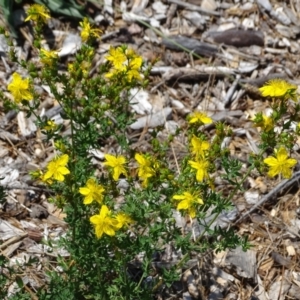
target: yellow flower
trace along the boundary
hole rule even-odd
[[[133,224],[133,221],[129,216],[124,213],[120,212],[122,213],[118,213],[115,217],[118,222],[118,225],[117,226],[119,229],[123,227],[128,227],[132,222]]]
[[[138,170],[138,174],[139,178],[143,180],[143,186],[147,187],[148,183],[148,179],[154,176],[155,175],[155,171],[151,165],[151,161],[143,155],[136,153],[135,156],[135,158],[139,165]]]
[[[254,121],[256,127],[260,127],[265,131],[267,132],[273,129],[274,127],[274,122],[272,118],[260,113],[256,115],[253,121]]]
[[[271,178],[277,175],[282,173],[283,177],[287,179],[292,177],[292,173],[291,168],[292,168],[296,165],[297,161],[296,159],[288,158],[288,154],[286,149],[285,148],[281,146],[279,149],[275,150],[275,157],[271,156],[264,159],[264,163],[268,165],[270,168],[268,174]]]
[[[118,73],[119,75],[121,71],[116,69],[111,69],[110,72],[106,73],[105,76],[105,77],[110,79],[111,78],[117,75]]]
[[[110,47],[109,54],[105,58],[112,63],[113,67],[104,77],[111,78],[115,76],[121,74],[130,82],[134,79],[141,80],[142,78],[140,71],[143,61],[141,56],[137,55],[133,49],[125,49],[121,47],[116,48]]]
[[[13,96],[16,103],[20,103],[23,100],[31,100],[33,97],[32,93],[28,90],[30,89],[29,80],[28,78],[23,80],[19,74],[18,73],[14,73],[12,76],[13,78],[12,82],[9,84],[8,85],[8,89],[11,93]]]
[[[45,6],[38,4],[32,4],[27,11],[27,13],[28,17],[25,20],[25,22],[30,20],[38,22],[38,21],[42,21],[44,24],[50,17],[50,15],[48,10]]]
[[[207,178],[209,178],[208,172],[209,162],[202,158],[201,158],[196,161],[188,161],[191,167],[197,170],[196,177],[197,181],[201,182],[202,181]]]
[[[124,164],[126,164],[126,159],[125,157],[121,155],[119,156],[115,156],[108,154],[107,153],[104,157],[108,161],[103,163],[105,164],[103,165],[108,166],[113,168],[113,178],[116,182],[118,180],[121,174],[123,174],[127,177],[127,173],[125,169]]]
[[[98,203],[102,203],[103,199],[103,194],[105,190],[102,185],[97,184],[96,180],[92,178],[91,178],[87,180],[86,185],[86,186],[79,188],[79,193],[85,196],[84,198],[84,202],[83,203],[87,205],[92,203],[94,200],[98,202]]]
[[[75,69],[76,71],[74,64],[75,63],[69,63],[67,66],[69,74],[70,73],[75,73]]]
[[[127,70],[127,78],[130,83],[132,80],[133,79],[141,80],[142,78],[142,77],[140,73],[140,69],[142,65],[143,61],[141,56],[137,55],[132,49],[128,49],[127,54],[128,59],[130,59],[129,64]]]
[[[82,71],[83,76],[86,77],[89,75],[90,68],[91,66],[90,62],[86,61],[82,61],[84,62],[81,62],[80,67]]]
[[[101,209],[99,214],[94,216],[90,217],[90,222],[94,225],[95,229],[95,233],[97,238],[101,238],[103,234],[106,234],[110,236],[114,236],[116,231],[117,229],[118,231],[118,222],[114,217],[113,219],[112,214],[111,212],[106,205],[102,205]]]
[[[289,83],[287,81],[280,79],[273,79],[269,81],[266,84],[260,88],[259,89],[262,94],[262,96],[267,97],[267,96],[274,97],[285,97],[289,96],[290,97],[294,100],[296,100],[296,96],[297,86]]]
[[[58,59],[58,52],[56,51],[49,51],[45,49],[41,49],[40,52],[40,58],[41,62],[45,65],[50,66],[52,65],[54,61]]]
[[[132,59],[138,56],[134,50],[135,49],[129,48],[127,48],[125,52],[126,52],[126,56],[128,59]]]
[[[151,166],[151,161],[149,159],[142,155],[138,153],[136,153],[135,156],[135,158],[139,165],[138,174],[139,177],[143,177],[144,173],[150,171],[147,169],[152,169]]]
[[[111,46],[109,50],[109,56],[108,54],[105,58],[112,63],[115,69],[123,71],[124,69],[123,63],[128,59],[127,58],[121,47],[115,48]]]
[[[53,179],[49,178],[50,179],[45,179],[45,174],[42,173],[39,179],[40,180],[44,183],[50,185],[54,184],[53,183]]]
[[[181,195],[174,195],[173,198],[174,200],[178,200],[180,201],[177,206],[177,210],[187,210],[187,211],[191,218],[194,218],[196,215],[196,209],[195,205],[199,204],[202,205],[204,204],[203,200],[199,197],[195,196],[188,192],[185,192]]]
[[[95,52],[95,49],[91,47],[87,47],[85,50],[85,52],[84,52],[86,57],[88,60],[92,60],[94,56]]]
[[[137,55],[137,56],[130,60],[129,67],[129,69],[133,69],[137,70],[141,68],[143,60],[142,61],[142,57]]]
[[[189,122],[190,124],[197,123],[205,124],[209,124],[213,122],[211,118],[206,115],[208,114],[201,112],[196,112],[198,111],[191,113],[189,116]]]
[[[33,171],[29,172],[30,175],[33,179],[42,181],[44,183],[51,185],[53,182],[53,180],[49,179],[48,180],[44,180],[44,175],[43,171],[38,169],[38,170]]]
[[[66,154],[57,157],[52,160],[52,161],[48,163],[47,167],[47,171],[44,175],[43,177],[43,181],[47,181],[49,179],[54,179],[58,181],[64,181],[65,177],[64,176],[68,174],[70,174],[70,172],[66,166],[67,165],[69,160],[69,156]]]
[[[127,78],[127,79],[130,83],[133,79],[140,80],[142,79],[142,77],[139,71],[135,69],[129,69],[126,74]]]
[[[86,42],[91,37],[99,38],[102,31],[99,29],[97,29],[91,28],[91,24],[89,22],[88,18],[85,17],[82,22],[79,23],[82,28],[81,33],[81,38],[83,42]]]
[[[130,70],[128,70],[127,73],[127,78],[130,83],[133,79],[139,80],[143,79],[142,78],[141,74],[136,70],[134,69]]]
[[[43,128],[44,130],[49,131],[55,131],[57,128],[57,124],[52,120],[48,120],[47,123]]]
[[[91,65],[90,61],[85,60],[80,63],[81,64],[75,63],[77,64],[71,63],[70,62],[67,66],[69,74],[71,78],[74,77],[79,78],[77,77],[82,76],[86,77],[88,76],[90,71]]]
[[[203,140],[200,139],[195,136],[193,136],[191,140],[191,148],[192,155],[193,153],[196,157],[201,156],[203,156],[205,151],[209,149],[210,145],[207,141]]]

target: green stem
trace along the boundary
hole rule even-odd
[[[136,285],[135,290],[136,292],[139,288],[144,278],[145,271],[144,273],[143,271],[143,274],[140,279],[137,286]],[[148,264],[149,266],[148,260],[146,266],[144,269],[145,270],[149,269],[148,268]]]

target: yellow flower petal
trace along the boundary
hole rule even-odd
[[[90,217],[90,221],[91,223],[96,225],[97,224],[101,221],[101,217],[99,215],[95,215]]]
[[[267,157],[269,158],[264,159],[264,163],[270,166],[274,166],[278,165],[278,160],[276,158],[272,157]]]
[[[186,200],[182,200],[182,201],[178,203],[177,208],[179,210],[184,209],[188,209],[190,206],[191,205],[189,200],[187,198]]]
[[[189,123],[194,124],[192,123],[196,123],[209,124],[213,122],[211,118],[207,116],[207,114],[203,112],[197,112],[197,111],[190,114],[189,119]]]
[[[285,162],[285,165],[287,168],[291,168],[295,166],[297,164],[297,160],[292,158],[289,159],[288,158]]]

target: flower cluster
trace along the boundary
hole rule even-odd
[[[82,77],[84,78],[88,78],[90,71],[91,71],[92,61],[95,54],[95,50],[90,46],[85,44],[81,49],[82,56],[81,56],[80,60],[75,61],[71,63],[68,63],[67,67],[68,69],[69,77],[74,83],[77,81],[81,81]]]
[[[133,221],[129,216],[122,212],[115,214],[109,209],[107,205],[103,204],[105,188],[101,185],[97,183],[96,179],[92,178],[87,180],[86,186],[79,188],[79,193],[85,197],[83,203],[86,205],[90,204],[94,201],[97,201],[101,206],[99,214],[90,217],[90,222],[94,225],[97,238],[101,238],[104,233],[110,236],[114,236],[117,230],[120,230],[121,228],[128,227]]]
[[[90,23],[89,22],[88,18],[84,18],[82,22],[79,23],[82,28],[81,33],[81,38],[83,42],[87,42],[91,37],[94,38],[99,38],[102,32],[100,29],[92,28]]]
[[[151,157],[137,153],[135,155],[135,159],[138,165],[137,172],[139,179],[141,180],[144,187],[148,187],[148,180],[155,175],[158,167],[158,163]],[[112,175],[113,180],[118,181],[121,175],[128,176],[128,173],[126,169],[127,159],[122,155],[118,155],[104,154],[106,161],[102,164],[110,169],[109,170]]]
[[[271,97],[278,98],[280,101],[273,101],[272,107],[273,111],[271,115],[267,116],[261,113],[256,114],[253,121],[256,127],[261,127],[262,131],[261,137],[263,142],[265,142],[267,147],[269,146],[271,141],[273,147],[279,145],[274,151],[274,156],[270,156],[264,159],[263,163],[269,167],[268,175],[271,177],[282,174],[283,178],[291,178],[292,174],[292,168],[296,165],[297,161],[293,158],[289,158],[287,148],[290,150],[295,140],[295,134],[291,129],[290,123],[291,124],[293,120],[299,120],[296,105],[286,100],[291,99],[297,102],[297,86],[281,79],[273,79],[269,81],[259,89],[263,97]],[[289,110],[296,112],[289,115],[290,120],[286,120],[286,114]],[[282,130],[278,132],[274,130],[275,125],[282,126]],[[292,110],[289,109],[289,105],[292,105]]]
[[[48,148],[52,146],[58,154],[43,169],[31,173],[54,192],[52,200],[57,207],[64,209],[69,230],[61,241],[71,256],[62,262],[77,268],[64,268],[63,277],[56,281],[58,288],[51,283],[50,294],[65,290],[65,284],[71,280],[69,292],[84,297],[104,299],[108,298],[115,299],[127,296],[134,300],[157,292],[156,288],[152,289],[128,277],[126,273],[129,261],[143,251],[141,269],[142,277],[153,274],[153,251],[171,243],[175,250],[181,248],[183,262],[190,256],[191,244],[190,235],[183,235],[172,212],[176,209],[192,223],[193,219],[212,216],[214,221],[223,209],[228,208],[235,192],[240,189],[246,176],[241,176],[237,165],[230,160],[228,149],[221,147],[225,137],[230,136],[231,132],[221,121],[212,125],[214,136],[209,138],[205,131],[214,120],[202,111],[195,111],[188,116],[188,129],[178,130],[167,137],[160,135],[160,127],[150,131],[149,153],[133,153],[132,138],[128,139],[124,130],[133,119],[129,89],[147,86],[151,65],[147,68],[140,55],[126,46],[110,47],[105,56],[106,61],[94,67],[95,50],[92,44],[100,37],[101,30],[96,28],[85,18],[80,22],[82,43],[65,68],[59,68],[60,53],[43,47],[44,34],[43,25],[50,17],[47,9],[39,5],[31,5],[28,11],[28,18],[33,24],[34,39],[32,45],[39,58],[37,66],[30,62],[22,61],[11,52],[11,57],[29,72],[26,78],[15,72],[7,88],[16,103],[22,103],[19,109],[35,116],[37,124],[42,131]],[[237,242],[228,230],[205,226],[199,238],[193,233],[194,240],[203,252],[212,249],[219,251],[229,246],[233,247]],[[56,123],[40,109],[40,93],[34,91],[34,84],[47,85],[58,106],[63,122]],[[265,163],[270,166],[270,177],[280,173],[289,176],[295,160],[288,158],[287,147],[275,151],[274,157],[265,158]],[[119,143],[120,155],[105,154],[102,163],[96,163],[91,150],[109,144],[114,144]],[[234,192],[223,194],[213,188],[214,176],[218,176],[221,168]],[[174,151],[174,159],[168,160],[172,146],[181,141],[182,135],[187,136],[188,154],[178,157]],[[270,130],[270,135],[275,132],[269,118],[262,115],[259,123],[263,130]],[[163,272],[158,280],[164,284],[171,281]],[[284,95],[293,95],[294,89],[290,87]],[[66,134],[60,133],[65,125],[67,130]],[[277,145],[286,145],[283,141]]]
[[[40,22],[45,23],[49,18],[50,20],[50,15],[48,10],[45,6],[38,4],[33,4],[28,8],[27,13],[28,16],[27,17],[25,20],[25,22],[31,20],[36,22]]]
[[[86,61],[83,61],[79,64],[75,65],[74,63],[69,63],[68,66],[68,71],[70,75],[70,77],[74,78],[78,78],[81,77],[77,75],[82,74],[83,77],[87,77],[89,74],[91,64],[90,62],[85,60]]]
[[[135,156],[135,158],[139,166],[138,167],[138,176],[142,181],[143,186],[146,187],[148,186],[149,180],[152,176],[153,177],[156,173],[155,169],[157,169],[157,163],[151,157],[144,155],[138,154],[138,152]]]
[[[54,132],[58,129],[58,125],[52,120],[47,120],[46,125],[42,128],[45,130],[49,132]]]
[[[48,66],[52,66],[54,63],[58,58],[58,53],[59,52],[50,50],[42,49],[40,51],[39,57],[40,55],[40,60],[44,65]]]
[[[129,226],[133,221],[129,216],[122,212],[113,213],[104,202],[105,198],[105,187],[97,183],[96,178],[89,178],[84,186],[79,188],[79,193],[84,197],[83,204],[88,205],[95,201],[102,206],[98,215],[94,215],[90,218],[90,222],[94,225],[96,236],[100,239],[104,233],[110,236],[114,236],[117,230]],[[108,167],[114,181],[118,181],[120,176],[123,175],[127,177],[128,175],[125,165],[128,163],[124,156],[120,155],[115,156],[110,154],[106,154],[105,159],[104,166]],[[139,166],[137,172],[139,177],[142,181],[143,186],[147,187],[149,178],[155,175],[155,162],[145,155],[136,153],[135,158]]]
[[[104,233],[110,236],[115,236],[117,230],[128,226],[133,223],[133,221],[130,217],[123,213],[118,213],[120,214],[113,215],[112,211],[105,205],[102,205],[99,214],[91,216],[90,218],[90,222],[94,225],[96,237],[101,238]]]
[[[256,117],[253,120],[255,126],[258,127],[262,127],[260,128],[266,132],[270,132],[273,129],[275,124],[273,118],[265,115],[265,114],[260,113],[254,116]]]
[[[191,139],[189,144],[190,152],[193,156],[193,160],[189,160],[188,163],[191,167],[191,168],[196,170],[196,180],[199,182],[204,182],[205,180],[209,180],[209,174],[210,162],[208,158],[208,154],[211,146],[209,142],[202,135],[198,137],[194,134]],[[177,206],[177,210],[182,210],[186,211],[191,218],[195,218],[198,207],[204,204],[204,202],[199,191],[185,190],[180,194],[176,194],[173,196],[173,200],[180,201]],[[192,126],[208,124],[212,123],[212,119],[203,112],[197,111],[188,116],[188,121]]]
[[[119,47],[115,48],[110,46],[109,54],[106,58],[112,65],[111,71],[106,74],[107,78],[111,79],[116,77],[116,76],[121,74],[123,76],[130,82],[134,79],[137,80],[141,80],[142,78],[141,73],[141,69],[143,61],[141,56],[137,55],[133,49],[129,49],[125,47]]]
[[[196,170],[196,177],[197,181],[201,182],[204,180],[209,178],[208,171],[210,164],[206,157],[207,150],[209,150],[210,146],[206,140],[193,136],[191,140],[191,152],[194,156],[196,160],[189,160],[188,162],[191,167]],[[198,111],[191,114],[188,118],[190,124],[200,124],[200,125],[212,123],[212,119],[203,112],[198,112]]]
[[[177,206],[177,210],[186,210],[188,214],[191,218],[194,218],[196,215],[196,210],[198,205],[203,205],[204,203],[201,197],[189,192],[183,192],[183,194],[179,195],[174,195],[173,198],[174,200],[179,201],[180,201]]]
[[[104,233],[110,236],[114,236],[116,231],[129,226],[133,221],[129,216],[122,212],[113,213],[104,202],[105,200],[105,187],[98,183],[96,178],[89,178],[86,182],[85,186],[79,187],[79,193],[84,197],[82,202],[86,205],[92,204],[94,201],[100,205],[100,214],[94,215],[90,218],[90,222],[94,225],[96,235],[99,239]],[[66,174],[67,175],[71,173],[67,166],[69,161],[69,157],[66,153],[55,158],[47,164],[45,174],[42,171],[32,172],[32,175],[36,178],[40,178],[45,183],[51,185],[55,181],[64,182]],[[138,165],[137,171],[138,177],[142,180],[142,184],[145,188],[148,184],[148,180],[155,175],[158,164],[151,158],[138,153],[134,156]],[[109,172],[112,176],[113,180],[118,181],[120,176],[122,175],[127,177],[128,175],[126,168],[127,161],[125,157],[121,155],[116,155],[106,154],[105,159],[104,166],[108,167]],[[49,120],[46,125],[50,131],[55,124],[53,121]],[[63,150],[62,142],[56,141],[55,146],[61,150]]]
[[[81,48],[68,66],[67,76],[64,72],[47,72],[57,70],[58,52],[41,48],[39,43],[38,49],[40,61],[45,70],[40,72],[41,82],[47,81],[52,85],[60,80],[65,88],[62,93],[54,93],[64,112],[64,117],[70,120],[73,129],[70,141],[59,136],[58,132],[59,126],[52,120],[38,119],[39,123],[46,132],[47,138],[54,138],[54,144],[57,150],[62,153],[47,164],[45,172],[39,171],[35,173],[43,182],[61,190],[66,188],[65,194],[69,193],[74,201],[68,201],[73,205],[79,199],[82,206],[78,211],[89,212],[89,221],[94,227],[97,238],[101,238],[105,235],[115,236],[118,231],[131,225],[134,221],[125,212],[131,211],[131,203],[125,202],[124,206],[114,206],[113,199],[117,196],[119,185],[115,183],[123,177],[127,179],[129,187],[137,179],[142,183],[140,189],[147,188],[147,193],[167,188],[171,199],[178,210],[188,214],[191,218],[195,218],[200,209],[205,209],[203,197],[211,181],[210,174],[214,167],[212,163],[217,152],[214,142],[209,142],[200,129],[214,121],[205,113],[200,111],[195,111],[188,116],[189,128],[189,144],[190,156],[184,160],[182,172],[183,176],[176,182],[173,175],[162,158],[167,151],[165,145],[155,145],[155,155],[136,153],[134,157],[134,170],[129,170],[130,162],[127,156],[106,154],[103,165],[108,171],[100,176],[91,175],[90,162],[84,157],[90,147],[88,143],[92,141],[94,146],[96,139],[93,130],[98,133],[98,126],[105,136],[110,133],[106,121],[101,124],[103,112],[106,108],[110,109],[112,114],[118,112],[115,106],[111,105],[120,91],[143,83],[143,74],[147,74],[144,68],[142,57],[126,46],[111,47],[104,59],[108,61],[99,68],[100,76],[89,77],[89,73],[95,52],[88,42],[100,36],[101,30],[93,27],[86,17],[80,23],[82,44]],[[26,100],[36,99],[37,95],[33,91],[33,83],[28,79],[22,79],[18,73],[14,73],[12,82],[7,87],[13,96],[16,103]],[[28,10],[28,15],[27,19],[38,23],[45,22],[50,18],[47,9],[39,5],[32,5]],[[280,148],[275,158],[264,161],[272,165],[272,174],[283,172],[288,175],[287,166],[275,169],[273,160],[285,162],[291,166],[294,163],[282,155]],[[262,116],[261,126],[266,130],[270,129],[270,121],[268,117]],[[282,95],[292,95],[295,91],[294,86],[289,86]],[[80,109],[80,114],[73,110],[78,105]],[[150,209],[148,215],[152,214],[152,209],[150,201]],[[71,159],[74,164],[69,163],[69,154]],[[102,99],[108,104],[103,106]],[[122,115],[118,121],[126,118]],[[90,114],[97,110],[97,115]],[[136,219],[144,216],[135,215]],[[171,203],[166,204],[168,210]],[[38,36],[42,37],[42,30]],[[52,89],[56,92],[54,84]],[[34,80],[39,80],[37,75]],[[281,91],[285,88],[282,84]]]

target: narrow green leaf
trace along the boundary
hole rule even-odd
[[[22,280],[18,275],[16,278],[16,282],[19,288],[22,289],[24,286],[24,284]]]

